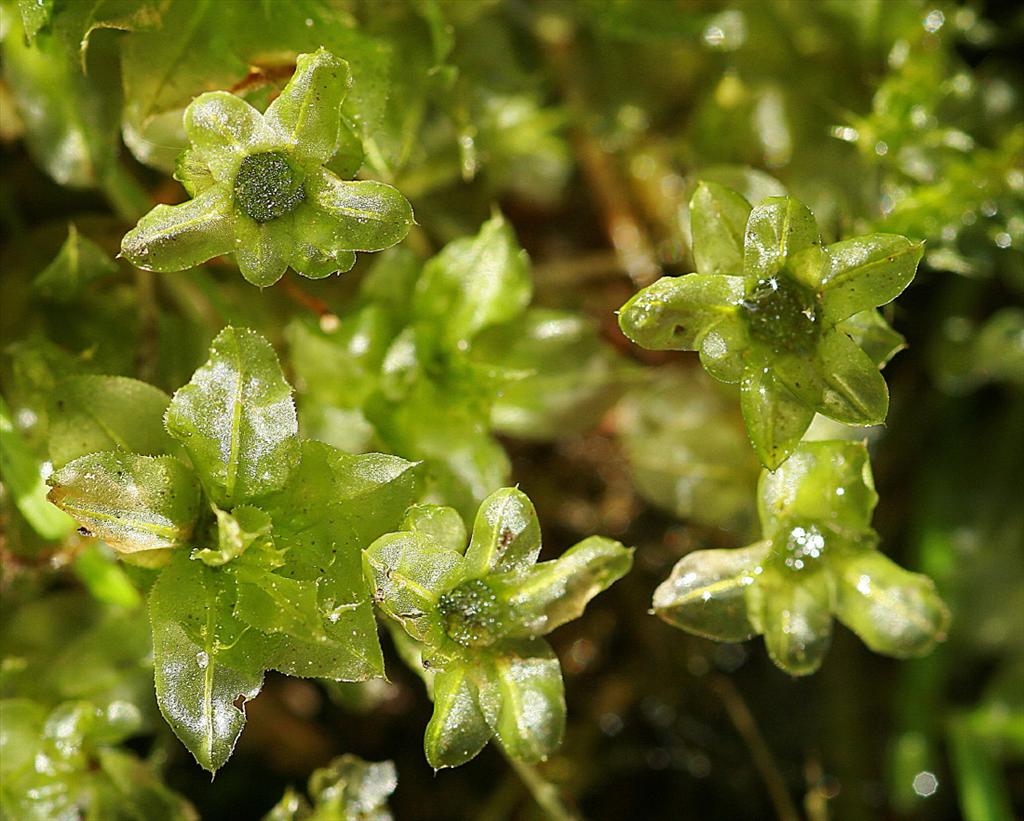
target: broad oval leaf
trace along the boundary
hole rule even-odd
[[[427,262],[417,284],[414,300],[414,313],[419,317],[442,326],[443,342],[450,348],[456,348],[460,342],[469,340],[486,327],[509,321],[522,312],[529,303],[533,290],[529,260],[504,217],[498,213],[483,225],[476,236],[454,240]]]
[[[825,257],[825,268],[822,278],[824,319],[833,324],[859,313],[885,304],[896,298],[912,281],[924,252],[923,243],[912,242],[905,237],[893,234],[872,234],[835,243],[827,247]]]
[[[502,747],[512,758],[530,763],[542,762],[560,746],[565,729],[566,711],[563,680],[558,659],[546,641],[540,638],[503,643],[501,649],[487,655],[479,684],[479,703],[485,717]]]
[[[117,449],[148,455],[160,455],[172,452],[178,448],[163,426],[163,417],[171,398],[162,391],[144,382],[119,376],[81,375],[65,378],[55,387],[50,413],[49,447],[51,460],[57,469],[78,457],[94,452]]]
[[[525,570],[535,563],[541,548],[541,534],[538,518],[533,504],[525,494],[516,488],[503,488],[491,494],[481,503],[474,524],[471,541],[466,554],[466,578],[479,577],[492,572],[515,571]]]
[[[820,245],[820,239],[815,218],[806,207],[791,197],[770,197],[757,204],[752,210],[747,224],[744,241],[744,274],[748,279],[755,280],[773,276],[782,270],[788,262],[793,262],[800,253]],[[812,285],[802,277],[805,284]]]
[[[875,490],[866,445],[860,442],[837,441],[803,442],[793,455],[776,471],[762,473],[758,491],[759,513],[764,531],[768,535],[792,521],[820,522],[835,530],[856,533],[869,529],[872,515],[878,497]]]
[[[219,334],[211,346],[210,359],[194,375],[190,383],[176,392],[168,408],[165,419],[167,429],[186,449],[207,492],[218,506],[229,508],[268,494],[283,487],[298,457],[297,420],[290,387],[285,380],[274,349],[262,336],[248,329],[228,327]]]
[[[341,105],[353,80],[348,64],[322,47],[313,53],[299,55],[295,72],[281,93],[269,106],[265,115],[267,124],[272,128],[292,147],[296,154],[305,160],[322,164],[333,156],[338,145],[341,122]]]
[[[216,185],[204,191],[194,198],[178,205],[158,205],[142,218],[122,239],[121,252],[131,263],[145,270],[160,272],[171,272],[185,270],[213,258],[236,250],[232,204],[230,189],[224,185]]]
[[[830,330],[823,334],[818,350],[821,363],[821,375],[824,385],[821,401],[816,409],[823,414],[845,424],[867,426],[883,423],[887,415],[889,403],[888,387],[876,364],[850,337],[838,330]]]
[[[204,769],[215,773],[229,758],[245,723],[244,702],[255,697],[262,687],[264,667],[258,645],[251,644],[258,637],[232,615],[233,592],[230,578],[226,574],[180,554],[161,574],[150,592],[149,611],[153,634],[153,654],[157,700],[161,712],[172,729]]]
[[[797,445],[813,419],[814,411],[776,380],[772,372],[766,368],[747,368],[741,383],[740,403],[748,435],[756,453],[762,464],[771,471],[786,461]]]
[[[431,504],[419,504],[408,508],[400,529],[417,533],[445,548],[463,554],[467,547],[468,533],[463,519],[454,508]]]
[[[655,591],[653,605],[655,613],[666,622],[694,634],[719,641],[738,642],[752,637],[757,631],[750,621],[747,610],[746,591],[762,572],[770,545],[767,540],[745,548],[730,550],[699,550],[688,554],[676,564],[670,575]]]
[[[877,551],[867,550],[841,559],[835,568],[836,588],[836,616],[862,639],[872,651],[899,658],[906,658],[928,654],[937,643],[945,639],[950,616],[931,579],[926,576],[905,570]]]
[[[526,570],[488,576],[487,583],[508,610],[508,627],[503,634],[509,637],[534,637],[543,635],[582,615],[589,601],[628,573],[632,565],[633,551],[616,541],[602,537],[592,536],[577,544],[556,560],[538,564]]]
[[[744,281],[741,277],[695,274],[690,274],[679,277],[663,277],[634,295],[620,310],[619,326],[628,338],[645,348],[656,350],[696,350],[702,336],[719,321],[735,314],[737,306],[744,297]]]
[[[74,460],[50,477],[49,500],[73,517],[87,534],[100,538],[121,552],[130,553],[182,546],[189,543],[199,510],[199,486],[192,471],[172,456],[150,457],[125,452],[107,451],[87,455]]]
[[[201,94],[192,101],[184,112],[185,131],[191,145],[189,153],[211,173],[217,182],[232,183],[240,161],[244,153],[271,149],[274,145],[274,135],[267,127],[261,114],[244,100],[226,91],[214,91]],[[187,171],[190,163],[179,161],[177,176],[185,183],[189,182]]]
[[[415,222],[411,205],[397,189],[385,183],[369,180],[344,181],[324,169],[311,174],[305,182],[309,208],[301,207],[296,211],[296,220],[302,220],[302,237],[328,257],[340,251],[378,251],[391,247],[404,239]]]
[[[690,211],[693,251],[697,272],[701,274],[741,274],[743,270],[744,239],[746,226],[751,210],[750,204],[738,193],[720,184],[709,181],[701,181],[690,200]]]
[[[386,614],[400,623],[413,638],[433,645],[444,641],[444,627],[437,609],[438,598],[465,578],[466,562],[461,554],[440,546],[416,532],[388,533],[377,540],[363,552],[364,570],[375,599]]]
[[[480,708],[477,687],[470,664],[453,663],[449,668],[436,672],[433,681],[434,711],[425,731],[424,748],[428,764],[436,770],[449,767],[460,766],[475,757],[494,735],[493,731],[487,722]]]
[[[832,631],[832,605],[828,573],[820,571],[795,575],[784,568],[768,566],[747,591],[748,615],[758,632],[763,634],[769,655],[774,663],[783,670],[795,676],[809,675],[819,668],[830,644]]]

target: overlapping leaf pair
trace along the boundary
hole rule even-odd
[[[337,152],[342,135],[341,104],[351,82],[348,64],[323,49],[299,56],[294,76],[264,114],[229,92],[218,91],[201,94],[185,109],[184,122],[190,145],[179,158],[176,176],[194,199],[176,206],[156,205],[122,241],[122,252],[135,266],[154,271],[179,271],[221,255],[233,254],[245,279],[260,287],[274,284],[289,267],[310,278],[321,278],[352,268],[356,251],[375,251],[390,247],[405,237],[414,221],[410,205],[394,187],[375,181],[343,181],[324,167]]]
[[[869,353],[873,336],[886,335],[887,326],[874,309],[896,298],[911,281],[923,253],[922,246],[898,235],[872,234],[822,247],[814,216],[801,204],[789,197],[771,197],[752,208],[739,194],[715,183],[701,183],[690,204],[696,273],[678,277],[665,277],[638,293],[621,309],[620,324],[627,336],[647,349],[698,350],[703,366],[715,379],[740,385],[741,405],[749,437],[764,467],[777,468],[793,452],[816,412],[846,424],[865,426],[882,423],[888,411],[888,388],[877,367],[892,351],[891,345],[873,360]]]
[[[877,550],[877,536],[869,524],[877,499],[865,445],[847,442],[804,442],[779,470],[761,473],[758,504],[763,540],[739,550],[699,550],[684,557],[654,595],[655,612],[670,624],[714,640],[736,642],[763,633],[771,659],[781,668],[797,676],[812,673],[820,666],[829,643],[833,613],[874,651],[901,658],[922,655],[945,637],[949,615],[929,578],[904,570]]]
[[[493,736],[512,757],[526,761],[541,761],[559,746],[566,721],[563,686],[559,661],[541,636],[581,615],[588,602],[631,569],[632,551],[609,539],[591,536],[556,560],[535,564],[541,549],[540,529],[532,502],[518,489],[506,488],[492,494],[481,504],[467,548],[465,527],[454,509],[429,506],[411,508],[402,532],[382,536],[364,554],[364,569],[380,607],[412,640],[430,677],[435,711],[426,731],[425,749],[428,762],[436,768],[456,766],[475,757]]]
[[[67,402],[87,379],[92,419],[72,423],[76,434],[51,431],[51,451],[59,468],[50,479],[50,500],[77,519],[83,533],[100,537],[132,562],[162,569],[149,594],[157,697],[165,718],[203,767],[214,771],[226,761],[244,724],[244,713],[236,705],[258,694],[265,669],[338,680],[363,680],[384,673],[370,597],[360,571],[360,549],[397,526],[415,494],[414,463],[382,454],[348,455],[320,443],[299,440],[291,392],[270,343],[251,331],[227,327],[213,343],[209,360],[172,399],[142,383],[115,377],[79,377],[59,387]]]

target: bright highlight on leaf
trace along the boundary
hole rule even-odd
[[[762,472],[758,497],[763,540],[736,550],[701,550],[686,555],[654,593],[654,609],[658,616],[674,626],[714,640],[736,642],[762,633],[770,656],[777,666],[794,675],[812,674],[821,665],[831,637],[833,614],[876,652],[900,658],[924,655],[945,638],[950,616],[929,578],[904,570],[876,550],[877,536],[869,524],[877,499],[864,444],[828,441],[802,444],[780,469]]]
[[[557,658],[542,636],[582,614],[589,601],[631,570],[632,550],[606,538],[590,537],[555,560],[536,564],[541,547],[539,523],[532,502],[517,488],[504,488],[490,495],[480,506],[468,548],[454,541],[455,528],[447,527],[440,531],[447,544],[437,541],[437,522],[452,518],[441,509],[414,510],[405,523],[410,530],[381,537],[364,552],[364,570],[381,610],[404,629],[421,648],[424,670],[433,674],[434,713],[425,733],[425,751],[428,762],[436,768],[457,766],[475,757],[493,736],[512,757],[529,762],[542,761],[560,745],[566,719],[561,671]]]
[[[692,198],[690,209],[698,274],[663,278],[639,292],[621,309],[619,326],[630,339],[649,349],[698,350],[705,369],[718,380],[741,385],[741,406],[751,442],[764,466],[774,470],[792,454],[816,412],[846,424],[868,426],[883,422],[888,412],[888,389],[878,369],[900,344],[885,340],[894,335],[874,309],[893,300],[909,285],[923,254],[923,246],[896,235],[873,234],[822,247],[813,215],[802,205],[790,197],[771,197],[751,208],[739,194],[713,182],[701,182]]]
[[[73,458],[50,477],[49,500],[74,518],[82,535],[99,537],[133,563],[160,570],[149,596],[158,705],[168,723],[204,768],[215,772],[229,757],[245,722],[243,701],[257,696],[268,668],[299,676],[358,681],[384,674],[369,589],[361,571],[361,549],[400,525],[416,494],[415,464],[384,454],[349,455],[317,442],[299,442],[291,391],[269,342],[251,330],[228,327],[213,341],[209,360],[173,398],[135,380],[96,376],[75,377],[62,384],[55,421],[50,449]],[[85,417],[75,399],[88,392],[98,397]],[[446,508],[438,520],[450,532],[453,525]],[[191,464],[167,453],[180,448]]]
[[[122,252],[135,266],[161,272],[185,270],[218,255],[233,254],[245,279],[261,288],[275,283],[289,267],[314,280],[351,269],[357,251],[379,251],[402,241],[414,222],[411,206],[394,187],[375,181],[343,181],[324,167],[339,149],[343,135],[341,104],[351,83],[348,64],[321,47],[316,53],[299,55],[294,76],[264,114],[228,92],[208,92],[197,97],[185,111],[184,122],[190,145],[180,157],[176,175],[194,198],[180,205],[156,205],[122,241]]]

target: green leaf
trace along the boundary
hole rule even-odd
[[[795,262],[798,254],[821,245],[815,218],[806,207],[791,197],[770,197],[757,204],[751,212],[747,226],[744,241],[744,274],[748,280],[758,280],[770,277],[778,273],[789,263]],[[802,279],[807,286],[815,284]]]
[[[96,536],[122,552],[129,553],[182,546],[189,543],[199,510],[199,487],[192,472],[174,457],[151,457],[122,452],[108,451],[81,456],[50,476],[49,500],[78,521],[87,535]]]
[[[309,793],[315,805],[313,818],[322,820],[339,819],[346,821],[386,821],[391,817],[387,807],[387,800],[397,787],[397,776],[394,764],[390,761],[371,763],[349,754],[333,759],[326,767],[315,769],[309,780]],[[270,815],[264,821],[276,821],[280,816]],[[289,819],[295,816],[282,816]]]
[[[265,115],[267,124],[285,139],[302,159],[322,164],[333,156],[338,145],[341,122],[341,104],[352,82],[348,64],[321,47],[315,53],[299,55],[294,74],[281,93],[268,108]]]
[[[354,18],[343,9],[326,6],[316,0],[296,0],[286,3],[218,3],[207,0],[178,0],[165,8],[162,26],[152,31],[136,31],[124,36],[121,47],[125,97],[123,130],[126,144],[140,161],[169,172],[186,139],[181,127],[183,110],[194,97],[212,88],[230,88],[246,78],[253,65],[280,76],[300,53],[316,51],[321,46],[346,59],[355,82],[343,106],[363,134],[372,131],[380,120],[389,95],[385,75],[390,54],[386,44],[355,29]]]
[[[234,250],[237,265],[245,280],[260,288],[267,287],[277,282],[287,271],[291,250],[295,240],[295,229],[296,215],[292,213],[280,216],[266,223],[258,223],[243,214],[236,214],[234,225],[235,245]]]
[[[445,631],[436,606],[441,595],[453,588],[466,577],[466,561],[461,553],[440,546],[420,533],[403,532],[387,534],[376,540],[363,554],[364,570],[368,583],[374,591],[374,598],[385,613],[400,624],[415,639],[435,645],[442,641]]]
[[[468,520],[473,517],[482,499],[509,482],[510,466],[505,449],[490,432],[486,405],[476,397],[452,396],[451,388],[422,380],[416,383],[411,393],[394,401],[378,400],[367,406],[368,417],[388,450],[425,461],[425,476],[433,498],[455,507]]]
[[[160,272],[173,272],[188,269],[213,258],[236,250],[231,191],[223,185],[216,185],[204,191],[194,198],[178,205],[158,205],[142,218],[122,239],[121,252],[132,264],[145,270]]]
[[[893,329],[877,309],[860,312],[837,324],[836,329],[852,339],[869,357],[879,369],[884,367],[894,355],[906,347],[906,340],[902,335]]]
[[[74,572],[95,598],[106,603],[131,609],[139,606],[143,602],[138,590],[129,578],[111,550],[102,544],[96,543],[88,546],[76,555],[74,562]]]
[[[803,442],[797,451],[776,471],[762,473],[758,491],[760,519],[765,533],[770,534],[794,521],[821,522],[834,529],[852,534],[869,529],[872,515],[877,500],[866,446],[860,442]]]
[[[739,274],[743,272],[744,239],[746,226],[752,207],[740,194],[715,182],[702,181],[697,187],[690,202],[690,211],[693,252],[697,274]]]
[[[885,304],[896,298],[912,281],[924,252],[923,243],[915,243],[902,236],[891,234],[872,234],[851,239],[830,245],[825,250],[825,269],[822,277],[824,321],[833,324],[859,313]]]
[[[296,232],[327,255],[337,251],[379,251],[390,247],[404,239],[415,222],[411,205],[397,189],[384,183],[370,180],[344,181],[327,171],[316,171],[307,178],[305,189],[310,211],[302,207],[296,211],[296,218],[302,221]]]
[[[898,658],[913,657],[928,654],[937,643],[945,639],[950,616],[929,577],[904,570],[878,551],[866,550],[837,561],[835,612],[840,621],[856,633],[873,651]]]
[[[227,327],[212,342],[209,360],[195,374],[189,384],[177,391],[172,399],[165,418],[167,429],[186,449],[207,492],[218,506],[228,508],[271,493],[284,485],[298,457],[297,424],[291,389],[285,380],[275,352],[265,339],[251,330]]]
[[[256,542],[269,536],[272,522],[269,516],[262,509],[246,506],[240,506],[229,512],[214,507],[217,523],[218,548],[204,548],[193,551],[192,558],[201,561],[210,566],[221,566],[243,555],[246,550]]]
[[[492,575],[487,578],[488,587],[496,593],[499,602],[508,607],[510,628],[504,635],[523,638],[541,636],[581,616],[590,600],[628,573],[632,565],[633,550],[625,548],[620,542],[593,535],[572,547],[557,560],[540,563],[526,570]]]
[[[317,583],[317,606],[328,641],[302,641],[294,636],[275,644],[273,668],[292,675],[328,677],[337,680],[362,680],[383,674],[383,664],[368,586],[362,571],[362,550],[383,534],[397,529],[416,492],[415,464],[384,454],[348,455],[319,442],[303,442],[301,460],[284,489],[261,503],[274,521],[275,548],[286,551],[286,563],[276,572],[291,579]]]
[[[814,411],[777,381],[769,369],[750,368],[745,371],[741,386],[740,402],[744,420],[751,443],[762,464],[769,469],[775,469],[786,460],[796,447],[813,419]]]
[[[736,307],[743,299],[745,292],[744,280],[740,277],[696,274],[690,274],[679,277],[663,277],[633,296],[622,308],[619,317],[620,328],[628,338],[645,348],[656,350],[695,350],[699,346],[701,337],[719,321],[736,313]]]
[[[435,674],[433,687],[434,711],[425,733],[424,748],[427,761],[435,770],[464,764],[476,756],[492,737],[494,733],[480,709],[477,686],[469,665],[454,663],[449,667]]]
[[[518,374],[510,377],[495,399],[491,412],[492,427],[502,434],[531,439],[554,439],[592,428],[620,395],[629,378],[626,364],[611,347],[602,341],[595,323],[576,313],[532,307],[513,321],[484,330],[474,341],[471,350],[473,360]]]
[[[466,578],[473,578],[494,572],[521,571],[530,568],[536,561],[541,549],[541,535],[539,523],[534,505],[522,491],[510,487],[495,491],[481,503],[474,523],[471,541],[466,554]]]
[[[564,735],[566,711],[561,670],[557,657],[543,638],[504,643],[500,651],[487,655],[482,678],[479,684],[479,704],[486,719],[504,750],[513,758],[530,763],[542,762],[558,748]]]
[[[175,733],[205,770],[216,772],[230,756],[245,723],[244,702],[256,696],[262,687],[264,665],[251,642],[257,637],[232,615],[234,593],[230,580],[224,572],[191,560],[182,552],[161,574],[150,593],[149,610],[153,633],[153,652],[157,700],[162,714]]]
[[[197,817],[196,811],[186,799],[169,788],[160,781],[152,766],[130,754],[117,749],[101,748],[96,752],[100,769],[109,780],[115,791],[116,799],[110,811],[121,813],[131,812],[136,818],[159,819],[169,821],[189,821]]]
[[[750,638],[757,633],[748,616],[746,591],[762,571],[771,544],[767,540],[745,548],[732,550],[699,550],[688,554],[676,564],[670,575],[655,591],[653,601],[654,612],[667,623],[695,634],[718,641],[737,642]]]
[[[78,41],[72,44],[54,33],[40,30],[30,46],[11,14],[5,14],[12,24],[2,42],[3,73],[24,127],[25,143],[32,157],[58,184],[78,188],[93,187],[100,183],[116,154],[117,136],[117,111],[119,107],[118,79],[111,69],[113,62],[92,65],[90,78],[83,74],[77,54]]]
[[[201,181],[203,175],[212,175],[210,179],[220,183],[232,183],[242,158],[248,153],[270,150],[276,146],[276,140],[259,111],[240,98],[226,91],[213,91],[199,95],[189,104],[184,113],[184,128],[190,144],[187,161],[179,160],[176,177],[185,183]],[[195,162],[202,168],[195,168]]]
[[[47,499],[47,486],[42,471],[41,460],[35,456],[15,425],[7,403],[0,396],[0,471],[3,477],[4,489],[10,493],[18,510],[37,534],[46,540],[56,540],[65,536],[74,528],[74,522],[68,515],[57,508]]]
[[[818,571],[792,573],[788,569],[768,565],[747,592],[748,617],[759,633],[763,633],[769,656],[776,665],[793,676],[810,675],[820,667],[831,640],[832,620],[828,573]]]
[[[821,340],[818,351],[821,361],[821,375],[825,386],[821,401],[816,409],[823,414],[845,424],[865,426],[883,423],[887,415],[889,403],[889,393],[887,384],[873,361],[850,337],[839,331],[826,331]]]
[[[417,317],[442,327],[441,338],[447,348],[457,348],[460,342],[469,341],[484,328],[509,321],[521,313],[529,303],[532,295],[532,283],[529,260],[503,216],[497,214],[485,223],[476,237],[453,240],[426,263],[416,288],[414,308]]]
[[[49,24],[53,12],[54,0],[17,0],[17,5],[25,35],[30,45],[40,30]]]
[[[282,633],[308,641],[316,641],[324,637],[323,621],[318,602],[318,589],[316,581],[299,581],[256,567],[242,565],[231,567],[237,581],[237,599],[234,611],[236,617],[247,624],[266,633]]]
[[[700,361],[705,371],[714,378],[728,384],[736,384],[742,380],[747,358],[747,351],[751,342],[747,323],[738,315],[724,317],[709,327],[700,339],[699,348]]]
[[[55,258],[33,281],[33,287],[41,296],[54,302],[65,303],[73,301],[84,288],[94,281],[118,271],[117,265],[101,247],[86,237],[80,235],[72,222],[68,228],[68,237]]]
[[[716,388],[715,384],[698,369],[677,370],[662,367],[651,380],[627,394],[617,410],[620,434],[636,488],[645,499],[676,517],[694,520],[741,533],[747,532],[746,524],[754,519],[756,482],[762,468],[752,450],[734,399]]]
[[[82,375],[64,378],[55,386],[50,413],[49,448],[51,461],[57,469],[86,454],[115,449],[153,456],[171,453],[179,448],[164,428],[163,417],[171,398],[162,391],[141,381],[119,376]]]
[[[463,554],[467,547],[468,533],[463,519],[454,508],[430,504],[417,504],[407,510],[400,529],[416,533],[445,548]]]

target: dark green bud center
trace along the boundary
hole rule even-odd
[[[446,632],[454,641],[467,646],[490,645],[502,635],[502,608],[495,594],[483,579],[475,579],[463,583],[439,598],[438,607],[444,619]]]
[[[774,276],[759,280],[742,304],[742,309],[753,339],[766,345],[775,353],[806,353],[813,349],[820,332],[816,295],[809,289],[794,280],[783,271]]]
[[[257,223],[265,223],[291,212],[304,200],[305,193],[300,176],[281,152],[264,152],[247,156],[242,162],[235,177],[234,194],[237,203],[245,213]]]

